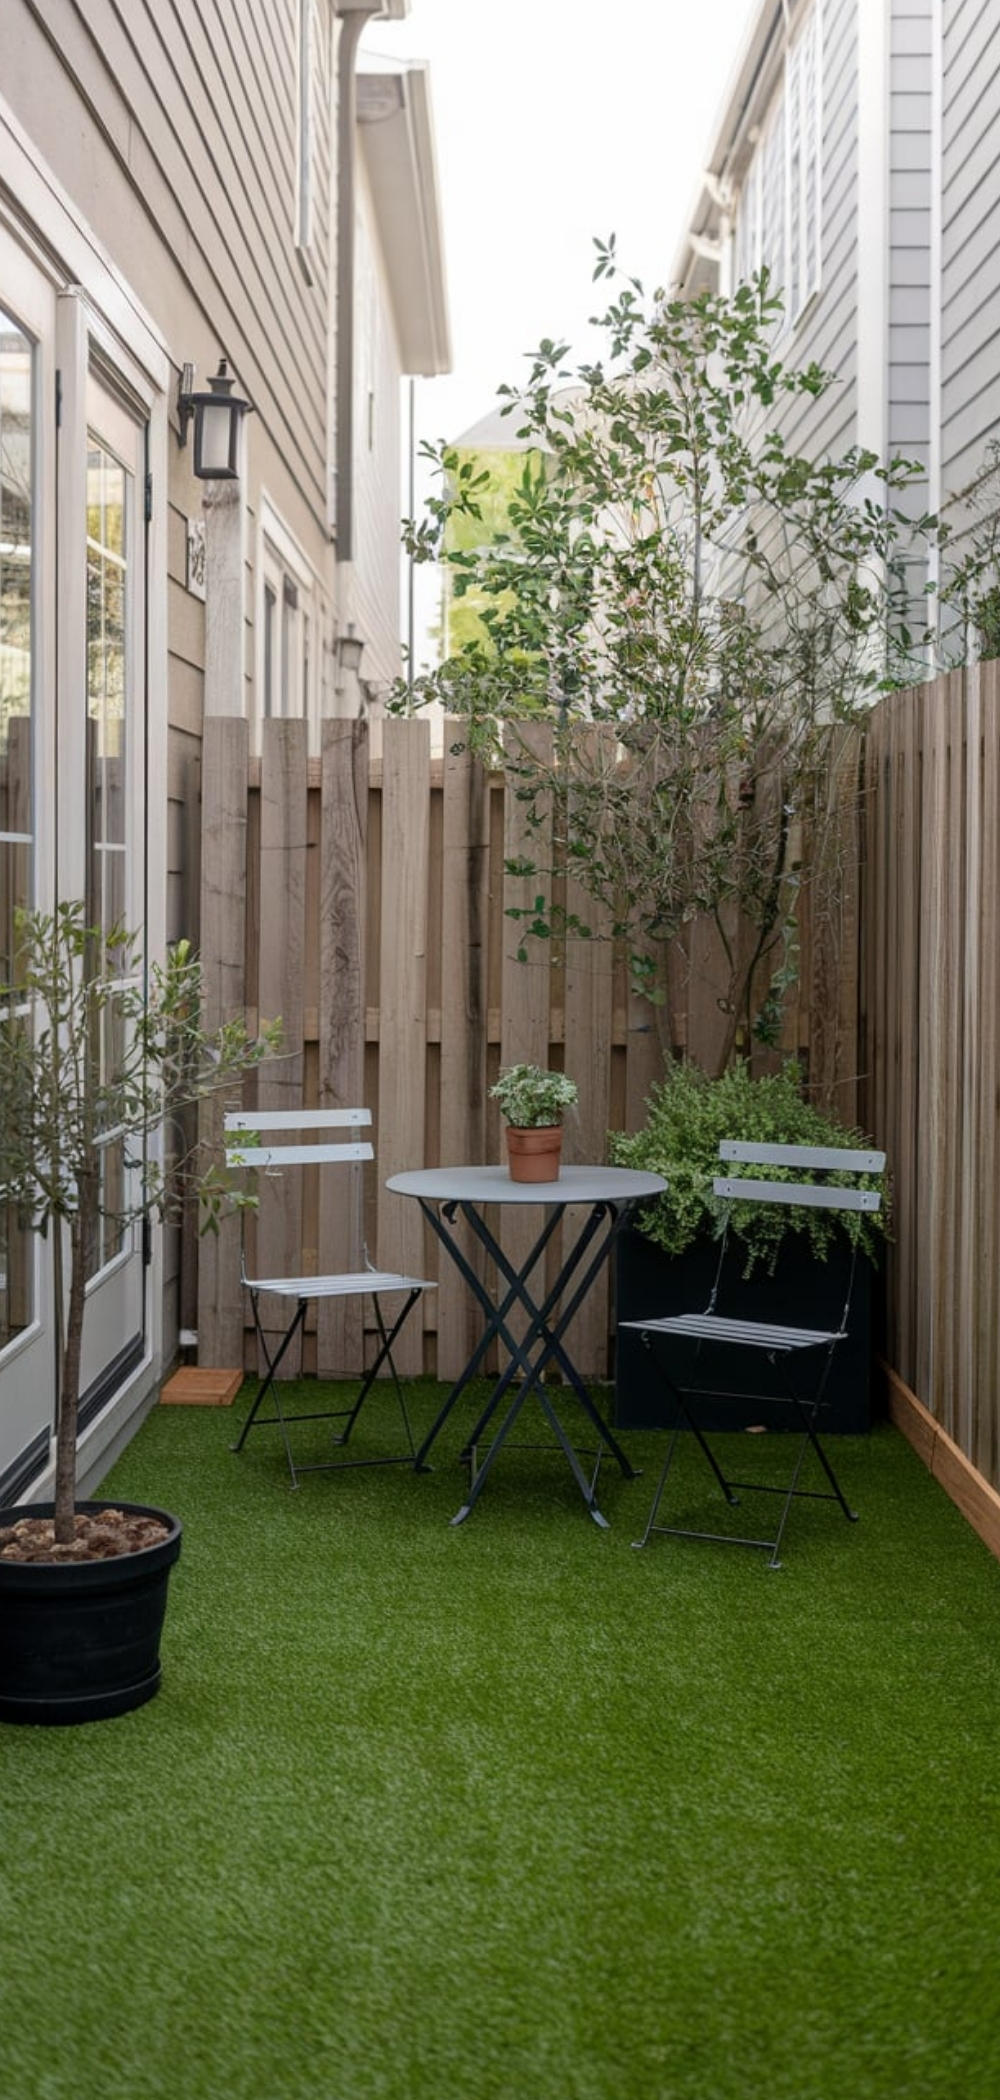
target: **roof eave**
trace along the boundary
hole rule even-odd
[[[450,370],[452,359],[442,228],[428,68],[422,62],[390,70],[399,87],[399,107],[373,121],[364,120],[362,88],[366,78],[374,87],[385,82],[388,69],[364,64],[359,70],[359,137],[367,172],[392,295],[403,370],[408,375],[437,376]]]
[[[776,84],[789,31],[793,31],[807,0],[761,0],[747,28],[721,106],[709,150],[685,220],[685,230],[675,254],[670,280],[683,294],[692,295],[715,281],[711,262],[699,252],[696,243],[718,239],[724,208],[720,200],[727,187],[738,186],[752,151],[756,129],[765,115]]]

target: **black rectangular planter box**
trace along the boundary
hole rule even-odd
[[[678,1256],[669,1256],[636,1230],[625,1229],[616,1247],[616,1341],[615,1424],[620,1430],[673,1426],[676,1408],[638,1331],[621,1327],[622,1320],[706,1310],[718,1263],[719,1242],[706,1238]],[[724,1292],[716,1309],[733,1317],[828,1329],[838,1327],[848,1286],[851,1255],[847,1245],[820,1263],[803,1244],[790,1239],[780,1251],[773,1277],[758,1263],[749,1280],[742,1278],[742,1254],[737,1243],[728,1249]],[[673,1375],[681,1386],[695,1382],[713,1393],[740,1394],[698,1413],[706,1428],[737,1429],[755,1426],[785,1430],[796,1426],[789,1404],[767,1398],[783,1389],[763,1351],[702,1345],[696,1382],[692,1377],[696,1345],[682,1338],[660,1341],[659,1349],[669,1349]],[[835,1349],[818,1426],[822,1433],[862,1434],[870,1428],[871,1314],[871,1263],[859,1255],[854,1282],[848,1337]],[[792,1365],[792,1374],[806,1393],[818,1356]]]

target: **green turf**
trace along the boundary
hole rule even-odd
[[[636,1554],[658,1439],[629,1439],[646,1477],[601,1476],[607,1533],[591,1523],[561,1458],[506,1453],[468,1524],[448,1525],[461,1498],[460,1425],[443,1437],[428,1477],[400,1468],[306,1477],[294,1494],[270,1431],[229,1453],[237,1409],[157,1409],[105,1487],[177,1511],[186,1530],[170,1593],[161,1694],[137,1714],[73,1730],[0,1728],[0,2051],[4,2100],[749,2100],[989,2100],[1000,2092],[997,1894],[1000,1887],[1000,1568],[891,1429],[837,1443],[842,1476],[862,1515],[854,1527],[827,1505],[794,1512],[781,1573],[760,1554],[659,1539]],[[421,1387],[415,1411],[429,1422],[438,1389]]]

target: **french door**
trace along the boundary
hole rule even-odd
[[[85,530],[81,550],[85,578],[86,672],[84,697],[62,682],[58,710],[76,712],[83,698],[83,775],[60,784],[67,817],[57,848],[60,893],[85,895],[88,922],[107,931],[120,922],[135,930],[145,922],[144,761],[144,568],[143,549],[144,427],[104,379],[89,371],[86,386],[86,427],[70,440],[85,447]],[[121,1134],[111,1131],[102,1155],[102,1221],[91,1250],[81,1378],[84,1404],[99,1402],[105,1383],[142,1352],[144,1336],[143,1248],[140,1227],[120,1225],[130,1168]],[[112,1008],[103,1015],[105,1035],[96,1052],[104,1061],[115,1057],[118,1022]],[[78,722],[59,744],[69,750],[77,740]]]
[[[10,983],[17,908],[39,901],[39,871],[54,847],[54,809],[40,793],[44,753],[52,751],[54,735],[54,569],[56,494],[54,413],[56,304],[53,289],[15,243],[0,235],[0,982]],[[9,1208],[0,1206],[0,1480],[18,1463],[44,1460],[52,1419],[55,1359],[50,1251]]]
[[[58,291],[12,236],[0,228],[0,982],[8,981],[16,908],[82,896],[91,923],[142,927],[145,920],[145,415],[92,337],[82,302]],[[51,1245],[0,1208],[0,1487],[14,1487],[45,1463],[54,1422],[56,1343]],[[97,1409],[144,1347],[145,1299],[141,1235],[119,1223],[127,1164],[119,1134],[110,1132],[103,1159],[104,1217],[91,1254],[82,1372],[85,1413]],[[113,1055],[114,1016],[95,1055]]]

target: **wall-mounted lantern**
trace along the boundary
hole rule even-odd
[[[223,356],[216,374],[210,377],[207,391],[193,392],[194,368],[192,364],[184,364],[177,398],[180,446],[186,446],[188,426],[194,420],[194,475],[203,480],[237,479],[239,474],[239,436],[243,417],[252,410],[252,402],[233,393],[234,381]]]
[[[361,661],[365,645],[364,640],[356,635],[353,622],[348,622],[344,632],[338,636],[335,645],[338,669],[341,679],[345,676],[355,676],[359,674]]]

